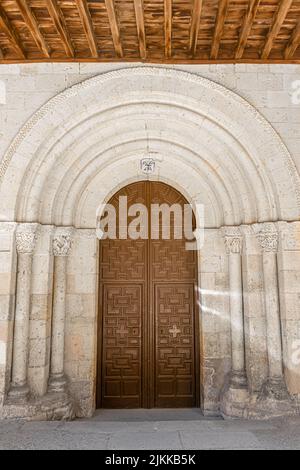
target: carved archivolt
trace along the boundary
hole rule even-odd
[[[86,208],[91,206],[91,194],[101,194],[102,200],[117,187],[138,178],[140,151],[152,143],[160,159],[159,176],[161,180],[174,185],[191,199],[201,191],[200,199],[207,197],[206,204],[210,201],[214,218],[210,228],[216,228],[222,225],[248,224],[262,220],[298,220],[300,215],[300,180],[294,162],[279,136],[259,112],[241,97],[220,85],[194,74],[172,69],[147,67],[125,68],[93,77],[62,92],[37,111],[16,136],[0,164],[0,201],[9,200],[10,204],[0,203],[0,213],[7,214],[7,220],[39,220],[44,224],[61,225],[65,223],[86,228],[92,227],[92,221],[86,214]],[[136,129],[134,122],[135,111],[141,108],[146,122],[142,130]],[[157,131],[154,123],[161,118],[162,111],[166,125],[163,133]],[[72,144],[82,133],[89,136],[72,148]],[[17,183],[13,189],[9,183],[15,170]],[[282,190],[283,182],[291,189],[288,194]],[[189,188],[192,177],[199,184]],[[132,164],[133,154],[137,156],[137,164]],[[230,161],[231,167],[226,164],[224,152]],[[108,187],[104,196],[102,187]],[[236,251],[239,244],[234,241]],[[218,145],[221,151],[215,152]]]

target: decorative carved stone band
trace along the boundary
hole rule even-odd
[[[283,399],[287,399],[287,391],[283,375],[283,358],[282,349],[281,326],[280,310],[277,261],[278,241],[278,231],[275,223],[267,223],[263,224],[255,224],[253,228],[256,234],[263,256],[263,266],[264,284],[265,304],[267,327],[268,368],[268,378],[264,388],[264,394],[270,393],[274,396],[274,389],[276,389],[276,395]]]
[[[55,234],[53,241],[53,255],[57,257],[60,256],[68,256],[70,251],[72,247],[72,240],[71,236],[72,230],[68,228],[64,229],[58,229],[56,233]]]
[[[49,383],[49,392],[65,392],[67,383],[65,376],[64,369],[65,314],[66,304],[66,281],[67,259],[72,247],[72,237],[73,229],[69,227],[65,228],[58,228],[54,234],[53,243],[54,267],[54,289],[53,304],[52,327],[51,350],[50,376]]]
[[[239,228],[237,227],[227,227],[223,229],[224,238],[226,251],[228,255],[231,254],[241,254],[243,241],[242,235]]]
[[[269,252],[274,253],[278,253],[278,242],[279,238],[277,230],[275,224],[271,223],[267,223],[263,224],[255,224],[253,229],[257,231],[257,237],[261,248],[264,253],[268,253]]]
[[[229,271],[230,304],[231,320],[231,346],[232,366],[229,383],[227,388],[224,392],[222,402],[222,410],[224,414],[232,415],[243,417],[245,412],[248,398],[247,380],[245,368],[245,342],[244,323],[243,300],[242,269],[241,255],[243,243],[242,233],[238,227],[227,227],[223,229],[226,251],[228,255]]]
[[[22,401],[26,401],[29,391],[27,384],[28,358],[29,330],[30,308],[31,285],[32,265],[32,256],[34,251],[37,238],[37,234],[38,224],[22,224],[17,227],[16,236],[16,245],[18,254],[17,287],[15,316],[14,329],[13,354],[12,365],[12,379],[9,397]]]
[[[38,224],[22,224],[18,226],[16,233],[16,246],[18,254],[33,254],[37,238],[37,230]]]

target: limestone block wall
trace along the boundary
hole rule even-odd
[[[99,242],[96,237],[94,230],[76,230],[72,250],[68,259],[67,274],[66,328],[65,341],[65,367],[70,386],[70,390],[76,401],[76,411],[79,416],[91,415],[95,406],[95,389],[97,346],[98,308],[98,270],[99,266],[98,257],[98,248]]]
[[[42,396],[47,392],[50,361],[51,331],[52,303],[53,295],[53,260],[52,245],[53,227],[47,226],[41,226],[33,259],[33,270],[31,292],[30,329],[29,336],[29,350],[28,379],[30,387],[35,395]]]
[[[202,379],[202,405],[206,413],[216,413],[218,410],[220,396],[226,376],[230,370],[231,362],[231,338],[230,317],[229,294],[229,281],[227,257],[224,246],[224,241],[218,230],[207,230],[205,234],[205,241],[204,246],[199,256],[199,290],[201,341],[200,347],[201,353]]]
[[[250,227],[244,227],[244,236],[245,238],[242,263],[243,275],[244,305],[245,331],[246,360],[247,372],[250,390],[256,392],[260,390],[267,376],[268,370],[267,343],[266,342],[267,331],[266,326],[266,316],[264,298],[264,282],[262,268],[262,259],[258,249],[256,237]]]
[[[282,249],[278,257],[279,267],[279,279],[281,299],[281,311],[282,325],[283,347],[286,379],[291,393],[300,395],[300,222],[291,224],[283,223],[280,224],[281,244]]]
[[[0,223],[0,407],[2,406],[4,398],[7,392],[11,368],[12,354],[13,326],[15,302],[16,280],[16,262],[17,260],[15,250],[15,236],[16,224],[12,223],[8,224]]]

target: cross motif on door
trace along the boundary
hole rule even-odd
[[[176,326],[178,325],[173,325],[172,329],[169,330],[169,333],[172,334],[173,338],[176,338],[179,333],[181,333],[181,330]]]
[[[124,324],[122,324],[120,328],[117,331],[116,329],[116,333],[122,336],[126,336],[129,332],[126,328]]]

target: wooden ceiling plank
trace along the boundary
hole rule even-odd
[[[14,28],[10,22],[3,7],[0,4],[0,27],[1,28],[8,38],[11,45],[22,59],[26,59],[26,56],[22,46],[22,44]]]
[[[76,4],[78,9],[81,20],[88,42],[92,57],[97,59],[99,56],[96,37],[95,34],[92,20],[90,12],[86,0],[76,0]]]
[[[257,13],[261,0],[251,0],[249,3],[247,11],[245,16],[243,25],[241,31],[237,48],[235,56],[236,59],[241,59],[243,56],[246,46],[249,35],[251,31],[254,20],[257,14]]]
[[[285,59],[288,60],[293,58],[297,50],[300,45],[300,20],[299,20],[297,25],[289,42],[286,48],[285,53]]]
[[[2,50],[0,48],[0,60],[3,60],[4,59],[4,55]]]
[[[212,46],[211,51],[211,58],[212,60],[216,60],[218,58],[220,46],[221,39],[224,27],[224,25],[227,14],[229,0],[220,0],[219,2],[219,6],[217,15],[215,28]]]
[[[172,0],[164,0],[164,7],[165,29],[165,57],[169,59],[172,55],[172,26],[173,8],[173,4]]]
[[[123,50],[121,41],[121,37],[118,23],[114,4],[114,0],[105,0],[106,7],[110,25],[115,51],[118,57],[122,58],[124,54],[123,55]]]
[[[146,47],[146,39],[145,30],[144,17],[143,0],[134,0],[135,13],[138,37],[140,54],[141,59],[146,59],[147,52]]]
[[[61,10],[56,0],[47,0],[47,7],[50,15],[57,30],[59,34],[64,47],[66,53],[68,57],[74,57],[74,51],[70,37],[67,29],[65,20]]]
[[[203,4],[203,0],[194,0],[194,4],[193,8],[191,24],[190,37],[190,53],[194,56],[196,52],[197,46],[197,42],[200,25],[202,10]]]
[[[37,22],[30,8],[25,0],[16,0],[16,2],[25,22],[27,27],[37,46],[42,53],[45,57],[50,58],[50,51],[48,46],[40,30]]]
[[[273,47],[274,41],[278,35],[282,26],[291,7],[294,0],[281,0],[279,7],[275,15],[272,27],[269,33],[264,47],[261,56],[262,60],[269,58],[271,52]]]

